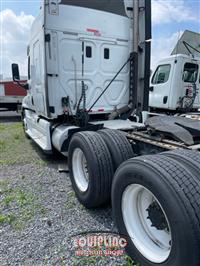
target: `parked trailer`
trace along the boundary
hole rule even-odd
[[[26,96],[26,92],[23,88],[16,84],[12,81],[8,81],[7,80],[3,81],[0,81],[0,108],[3,108],[12,111],[16,111],[21,108],[23,98]],[[26,83],[27,82],[26,80],[22,81],[22,82]]]
[[[126,238],[127,242],[126,250],[131,257],[143,266],[195,266],[200,265],[199,247],[200,243],[200,183],[199,175],[200,155],[198,151],[200,143],[199,134],[200,122],[186,118],[161,116],[145,118],[152,115],[147,113],[150,69],[151,10],[150,0],[126,1],[116,0],[104,1],[54,0],[54,2],[46,0],[42,7],[40,15],[33,24],[28,51],[29,63],[29,80],[27,86],[28,94],[23,101],[23,121],[25,132],[46,152],[52,152],[54,148],[68,157],[71,182],[79,201],[87,208],[94,208],[112,201],[113,213],[120,235]],[[12,64],[14,80],[20,81],[18,65]],[[130,116],[134,116],[143,123],[129,121]]]

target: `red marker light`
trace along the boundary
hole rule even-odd
[[[87,33],[88,32],[94,33],[95,36],[101,36],[101,35],[100,31],[93,29],[87,29]]]

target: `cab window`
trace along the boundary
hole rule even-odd
[[[62,5],[69,5],[83,7],[97,10],[111,13],[123,16],[127,16],[125,10],[125,6],[122,0],[86,0],[88,1],[82,0],[61,0],[60,3]]]
[[[171,67],[171,65],[169,64],[165,64],[167,65],[162,65],[158,66],[158,67],[152,79],[152,84],[161,84],[167,82],[169,78]]]
[[[191,63],[187,63],[184,65],[183,76],[183,81],[186,82],[191,83],[195,83],[197,81],[198,73],[199,66],[197,64]]]

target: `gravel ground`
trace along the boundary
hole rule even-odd
[[[72,235],[85,231],[92,230],[104,230],[117,231],[112,219],[110,206],[97,209],[89,210],[85,208],[78,202],[72,189],[68,173],[59,173],[58,169],[60,164],[68,165],[66,159],[57,155],[46,157],[32,141],[25,138],[20,122],[5,123],[5,119],[0,120],[0,265],[22,265],[26,266],[31,265],[36,266],[45,265],[135,265],[125,253],[121,256],[97,256],[93,255],[87,256],[77,256],[75,253],[77,249],[73,248],[73,239]]]

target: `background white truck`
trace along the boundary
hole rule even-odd
[[[33,23],[28,51],[29,64],[28,69],[28,83],[26,87],[28,94],[24,99],[22,109],[25,133],[31,137],[45,152],[52,152],[56,149],[67,157],[72,185],[80,202],[87,208],[93,208],[108,203],[112,197],[113,215],[119,230],[119,234],[127,241],[126,249],[130,256],[142,266],[195,266],[200,265],[199,247],[200,243],[200,155],[198,151],[200,143],[200,122],[184,118],[164,117],[154,117],[146,120],[145,124],[129,121],[130,116],[142,119],[147,114],[149,93],[151,24],[151,0],[128,1],[109,0],[44,0],[39,17]],[[20,84],[18,64],[12,64],[13,79]]]
[[[185,31],[174,49],[171,56],[163,59],[157,63],[155,70],[152,74],[151,79],[149,105],[152,111],[177,113],[178,112],[186,112],[197,111],[200,107],[200,95],[199,91],[200,87],[200,34],[188,31]]]

